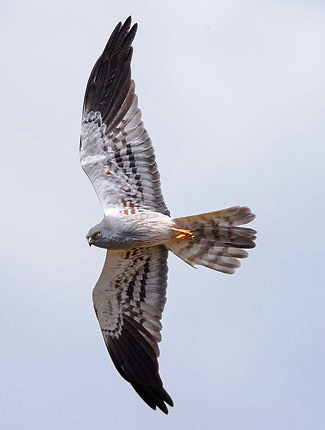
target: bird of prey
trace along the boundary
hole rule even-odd
[[[131,27],[131,16],[122,24],[118,23],[90,75],[85,94],[83,110],[80,151],[81,165],[95,189],[104,212],[104,219],[89,231],[87,237],[89,244],[106,249],[106,259],[100,276],[93,291],[93,303],[106,346],[113,362],[121,376],[129,382],[144,401],[153,409],[157,407],[167,414],[167,405],[173,406],[173,400],[164,388],[159,374],[158,361],[162,325],[160,321],[166,300],[167,274],[167,258],[169,250],[192,266],[200,265],[231,275],[240,265],[240,259],[249,256],[245,248],[253,248],[256,233],[254,229],[239,227],[255,218],[248,207],[237,206],[213,212],[179,218],[171,218],[162,195],[159,174],[151,141],[143,123],[130,67],[133,49],[132,45],[137,29],[137,23]]]

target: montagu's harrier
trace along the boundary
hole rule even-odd
[[[153,409],[160,408],[163,412],[168,413],[166,404],[173,406],[173,401],[164,388],[160,377],[157,358],[159,354],[158,343],[161,339],[161,319],[166,299],[167,275],[167,256],[169,250],[191,265],[200,265],[231,275],[240,265],[239,259],[247,257],[246,248],[254,248],[255,230],[238,226],[251,222],[255,217],[248,207],[237,206],[214,212],[180,218],[171,218],[161,191],[159,174],[151,141],[143,124],[130,68],[132,53],[132,43],[137,30],[136,24],[131,27],[131,17],[123,25],[119,23],[113,32],[92,71],[86,89],[83,112],[80,151],[81,165],[95,188],[104,212],[104,219],[89,231],[87,237],[89,244],[107,249],[105,264],[93,292],[94,307],[105,342],[113,362],[121,376],[129,382],[144,401]]]

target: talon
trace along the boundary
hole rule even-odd
[[[183,233],[183,234],[178,235],[176,238],[177,239],[183,239],[187,237],[187,235]]]
[[[175,231],[179,233],[180,233],[177,237],[176,235],[176,239],[192,239],[194,238],[194,234],[189,230],[179,229],[175,228],[171,228],[171,230]]]

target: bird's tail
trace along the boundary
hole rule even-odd
[[[193,266],[200,265],[225,273],[230,274],[234,273],[236,268],[240,267],[240,262],[239,258],[245,258],[249,255],[245,249],[251,248],[255,247],[256,231],[250,228],[238,227],[253,220],[255,216],[248,207],[243,207],[237,206],[208,213],[173,219],[175,223],[175,228],[173,228],[175,236],[166,246],[175,254],[188,263]]]

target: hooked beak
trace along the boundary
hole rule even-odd
[[[94,241],[94,239],[92,237],[88,237],[88,243],[90,247],[93,243]]]

